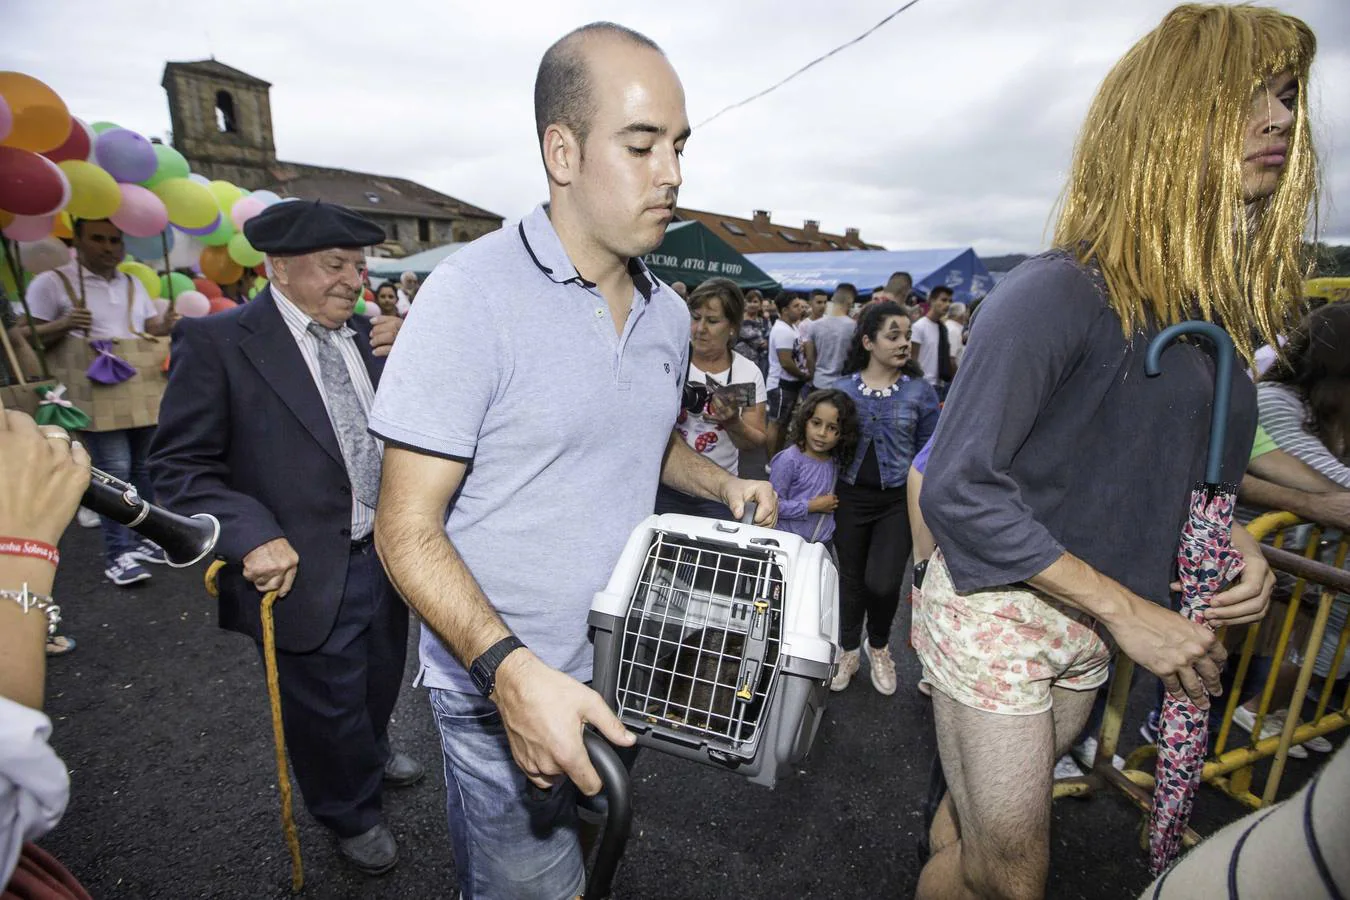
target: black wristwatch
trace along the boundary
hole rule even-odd
[[[526,646],[513,634],[497,642],[473,661],[468,671],[475,686],[485,698],[490,696],[495,688],[496,673],[499,666],[511,652]]]

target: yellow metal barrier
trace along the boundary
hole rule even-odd
[[[1254,809],[1276,801],[1290,747],[1350,726],[1350,688],[1342,688],[1339,705],[1334,705],[1335,678],[1350,643],[1350,618],[1341,628],[1329,673],[1316,697],[1316,709],[1310,722],[1298,722],[1314,678],[1314,668],[1337,593],[1350,595],[1350,574],[1344,570],[1350,538],[1343,536],[1331,552],[1332,565],[1318,561],[1323,529],[1312,524],[1302,556],[1284,551],[1289,529],[1307,523],[1288,513],[1271,513],[1254,520],[1247,528],[1256,537],[1271,544],[1263,548],[1271,567],[1296,579],[1282,615],[1273,609],[1265,622],[1246,626],[1236,660],[1230,657],[1229,666],[1236,666],[1222,719],[1202,779]],[[1156,746],[1146,745],[1129,754],[1122,772],[1112,767],[1124,722],[1135,663],[1118,652],[1094,764],[1086,776],[1055,782],[1055,797],[1084,795],[1108,784],[1118,789],[1146,812],[1150,809]],[[1235,741],[1234,716],[1262,642],[1263,629],[1277,628],[1270,669],[1260,692],[1252,732],[1245,742]],[[1301,644],[1303,656],[1291,696],[1277,700],[1275,696],[1297,625],[1308,622],[1312,622]],[[1264,739],[1258,738],[1273,708],[1288,708],[1281,733]],[[1256,764],[1268,759],[1273,760],[1259,794],[1252,787]],[[1184,841],[1188,847],[1199,838],[1189,830]],[[1235,642],[1220,632],[1231,651]]]

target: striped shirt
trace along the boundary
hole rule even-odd
[[[328,390],[322,379],[318,351],[319,338],[308,331],[308,326],[313,319],[285,297],[273,282],[270,286],[278,309],[291,332],[323,400],[331,421],[331,407],[329,403]],[[368,416],[374,399],[374,389],[363,359],[354,339],[356,331],[345,325],[334,331],[328,331],[328,340],[335,342],[343,358],[363,412]],[[360,540],[370,535],[373,530],[375,510],[357,499],[353,491],[351,535],[353,541]],[[377,439],[377,445],[382,455],[384,444]]]
[[[1296,390],[1278,382],[1260,382],[1257,390],[1260,423],[1281,450],[1300,460],[1344,488],[1350,489],[1350,466],[1337,457],[1314,435],[1306,429],[1307,411],[1301,398]]]

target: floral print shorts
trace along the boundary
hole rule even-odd
[[[1095,630],[1093,617],[1034,591],[1009,587],[979,591],[964,595],[956,592],[940,550],[932,556],[914,610],[911,634],[927,680],[954,700],[972,708],[1013,715],[1034,715],[1050,710],[1052,686],[1083,691],[1096,689],[1108,680],[1111,650]]]

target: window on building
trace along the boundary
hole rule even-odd
[[[431,238],[431,229],[429,220],[425,218],[418,218],[418,241],[424,243],[430,242]]]
[[[742,228],[735,224],[727,221],[722,221],[721,224],[727,231],[736,236],[745,236],[745,232]]]
[[[388,239],[392,241],[399,241],[399,231],[398,222],[395,220],[389,220],[387,228]]]
[[[222,133],[237,133],[238,129],[234,102],[230,92],[222,90],[217,92],[215,114],[218,131]]]
[[[810,242],[805,240],[786,230],[779,230],[778,235],[788,242],[794,244],[809,244]]]
[[[377,204],[381,202],[380,196],[376,193],[372,191],[368,191],[364,194],[366,201],[372,204]]]

